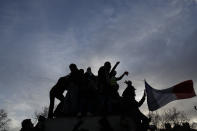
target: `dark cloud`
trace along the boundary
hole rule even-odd
[[[83,1],[69,0],[61,0],[55,1],[49,0],[37,1],[21,0],[20,2],[12,1],[0,1],[0,37],[1,41],[0,46],[0,59],[1,63],[0,68],[1,107],[7,108],[16,126],[23,119],[31,116],[35,110],[38,110],[49,103],[48,97],[48,93],[50,89],[56,82],[59,77],[69,73],[68,65],[74,62],[81,68],[85,69],[89,66],[91,66],[96,75],[99,67],[107,60],[111,61],[113,65],[117,61],[121,61],[120,65],[117,69],[119,74],[128,69],[130,73],[129,79],[133,80],[134,84],[137,88],[137,99],[140,98],[144,89],[143,79],[145,78],[152,86],[158,89],[166,88],[187,79],[193,79],[196,86],[197,77],[196,62],[197,21],[196,15],[197,9],[196,1],[192,0],[185,1],[183,0],[151,0],[147,1],[141,0],[120,0],[87,0]],[[185,106],[184,110],[187,112],[192,112],[190,106],[197,104],[194,99],[172,102],[164,108],[175,106],[179,108],[184,101]],[[122,81],[120,93],[125,88]],[[144,111],[147,111],[147,107],[143,106]]]

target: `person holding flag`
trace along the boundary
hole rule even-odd
[[[146,93],[144,90],[144,94],[142,98],[139,102],[135,100],[135,95],[136,97],[135,90],[136,90],[133,86],[131,81],[125,81],[125,82],[127,85],[126,89],[123,91],[121,104],[122,104],[121,106],[123,114],[124,117],[125,115],[130,117],[133,118],[134,121],[136,125],[137,131],[141,131],[145,130],[149,128],[149,123],[151,119],[146,117],[139,109],[139,108],[144,102],[146,97]]]

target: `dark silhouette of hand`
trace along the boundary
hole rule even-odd
[[[124,74],[128,76],[129,72],[127,71],[125,71]]]

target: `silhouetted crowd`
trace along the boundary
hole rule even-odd
[[[50,91],[50,103],[48,115],[48,118],[68,116],[75,116],[98,115],[124,115],[128,116],[133,117],[138,126],[142,124],[147,126],[150,121],[147,117],[140,112],[139,108],[145,100],[146,95],[145,92],[141,100],[138,103],[135,99],[135,89],[132,85],[132,81],[124,81],[127,86],[121,97],[118,92],[119,88],[119,84],[117,82],[122,79],[126,75],[129,73],[126,71],[119,77],[116,76],[117,72],[116,73],[116,68],[120,62],[117,62],[111,70],[111,62],[105,62],[104,65],[99,68],[98,72],[98,76],[95,76],[92,72],[90,66],[85,73],[83,69],[79,69],[75,64],[70,64],[69,69],[70,67],[70,73],[63,77],[59,78],[58,82],[55,85]],[[53,111],[55,98],[61,101],[60,102],[55,111]],[[65,90],[67,91],[66,96],[63,95]]]
[[[123,93],[121,97],[118,92],[119,88],[118,81],[122,79],[126,75],[129,73],[126,71],[119,77],[116,76],[117,72],[116,73],[116,68],[120,62],[118,62],[111,68],[111,62],[105,62],[104,65],[99,68],[98,72],[98,76],[95,76],[92,72],[90,66],[85,73],[83,69],[79,69],[74,63],[69,65],[70,70],[69,74],[60,78],[50,91],[50,102],[48,114],[49,119],[60,117],[79,116],[102,116],[117,115],[126,116],[132,117],[137,126],[137,130],[141,130],[143,124],[143,128],[148,128],[150,120],[145,115],[140,112],[139,108],[145,100],[146,95],[145,92],[142,98],[139,102],[135,100],[135,89],[132,85],[132,81],[124,81],[127,86]],[[55,110],[54,109],[55,98],[61,101],[57,106]],[[67,91],[66,95],[62,94]]]
[[[100,116],[104,117],[99,121],[100,131],[113,131],[113,130],[106,118],[106,116],[113,115],[120,115],[123,122],[125,117],[131,117],[136,126],[136,131],[146,131],[148,130],[153,131],[157,130],[155,126],[150,127],[149,123],[151,119],[146,117],[143,113],[140,112],[139,107],[143,104],[145,100],[146,95],[145,91],[142,98],[139,102],[135,100],[135,89],[132,85],[132,81],[125,81],[126,87],[121,96],[118,94],[119,86],[118,81],[122,79],[126,74],[128,77],[128,72],[126,71],[119,77],[115,76],[117,75],[116,68],[120,62],[118,62],[114,65],[111,70],[111,62],[105,62],[104,65],[99,68],[97,77],[92,72],[90,67],[88,67],[85,73],[83,69],[79,69],[74,63],[69,65],[70,70],[69,74],[60,78],[50,91],[50,102],[48,114],[48,119],[51,119],[59,117],[80,116],[80,117],[87,116]],[[36,125],[37,126],[33,126],[31,119],[27,119],[23,120],[22,125],[21,131],[44,131],[45,127],[45,123],[46,117],[40,116]],[[191,130],[188,122],[181,126],[176,124],[172,129],[170,124],[166,124],[164,131],[187,131]],[[80,125],[84,122],[80,121],[74,126],[73,131],[89,131],[85,129],[79,129]],[[55,98],[61,101],[60,102],[54,111],[54,106]],[[67,91],[66,95],[64,96],[64,91]]]

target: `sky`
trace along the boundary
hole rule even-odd
[[[75,63],[80,68],[85,69],[90,66],[96,75],[99,68],[106,61],[110,61],[113,65],[120,60],[120,65],[116,68],[119,76],[125,71],[129,71],[129,76],[120,81],[120,94],[125,88],[124,80],[132,80],[133,84],[136,88],[137,100],[139,100],[143,94],[144,86],[144,78],[153,87],[157,89],[165,89],[185,80],[193,79],[195,91],[197,91],[197,63],[196,59],[197,39],[197,0],[90,0],[9,0],[0,0],[0,87],[0,108],[6,109],[11,120],[11,126],[12,130],[20,128],[20,124],[23,119],[32,118],[35,111],[41,111],[43,107],[49,105],[49,91],[57,81],[59,77],[69,74],[69,63]],[[197,96],[190,99],[175,101],[158,110],[160,111],[174,107],[187,113],[191,119],[197,121],[196,112],[192,107],[197,104]],[[143,113],[149,112],[146,103],[140,108]]]

